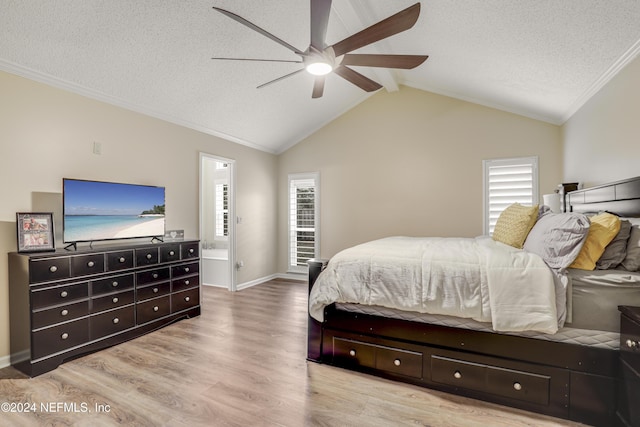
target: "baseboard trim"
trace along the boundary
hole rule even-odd
[[[237,290],[239,291],[245,289],[262,284],[271,280],[278,279],[288,280],[298,282],[303,282],[306,280],[306,276],[304,275],[285,273],[278,273],[260,278],[237,285]]]

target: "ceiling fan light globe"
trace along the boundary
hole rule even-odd
[[[314,62],[306,65],[306,71],[313,75],[320,76],[328,74],[333,70],[333,67],[329,64],[325,62]]]

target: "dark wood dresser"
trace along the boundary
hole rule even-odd
[[[621,375],[618,409],[617,414],[622,426],[640,427],[640,307],[620,306],[621,318],[620,343]]]
[[[32,254],[9,253],[10,339],[12,365],[29,376],[35,376],[53,369],[66,360],[126,341],[167,325],[175,320],[200,315],[199,243],[197,240],[151,244],[104,246],[73,251],[60,250],[56,252]]]

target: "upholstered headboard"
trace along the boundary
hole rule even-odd
[[[610,212],[623,217],[640,217],[640,177],[637,177],[589,188],[570,192],[567,196],[567,211],[586,213],[591,213],[605,211]]]

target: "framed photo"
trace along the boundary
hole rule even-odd
[[[17,224],[18,252],[30,252],[51,251],[55,251],[53,213],[17,213]]]

